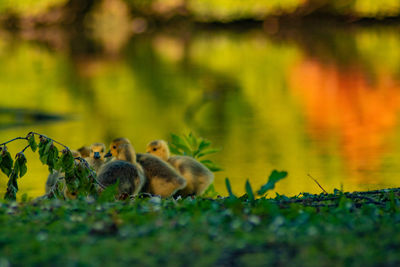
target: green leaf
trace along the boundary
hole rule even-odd
[[[18,174],[20,170],[20,165],[18,161],[17,160],[14,162],[14,166],[12,170],[11,174],[14,173],[18,175]]]
[[[86,166],[84,162],[80,162],[77,169],[76,174],[79,179],[80,182],[87,182],[89,179],[90,169]]]
[[[37,148],[37,143],[35,142],[35,138],[34,134],[30,134],[29,139],[28,137],[28,142],[30,146],[32,151],[35,152]]]
[[[48,141],[44,149],[44,154],[50,153],[49,152],[50,150],[53,145],[53,143],[49,138]]]
[[[245,187],[248,198],[252,203],[255,199],[253,191],[251,187],[251,185],[248,179],[246,181]]]
[[[171,146],[176,148],[179,152],[176,154],[181,155],[191,155],[192,153],[191,149],[188,147],[184,139],[174,134],[171,134],[171,140],[172,138],[171,145]],[[178,150],[183,150],[181,151]]]
[[[181,153],[175,146],[171,146],[171,144],[169,144],[169,148],[171,153],[176,155],[180,155]]]
[[[10,175],[12,170],[13,164],[13,160],[10,154],[7,150],[6,148],[4,149],[3,149],[1,157],[2,158],[1,162],[1,166],[0,167],[2,172],[8,176]]]
[[[196,155],[196,158],[199,158],[209,154],[212,154],[220,151],[220,149],[214,148],[212,149],[208,149],[201,152]]]
[[[222,171],[223,169],[218,166],[218,165],[214,163],[210,160],[201,160],[200,163],[201,163],[207,167],[210,171],[215,172]]]
[[[203,140],[205,139],[201,140],[201,141],[198,148],[200,152],[201,151],[205,149],[211,145],[211,142],[207,140]]]
[[[55,167],[56,164],[58,160],[58,151],[57,147],[52,144],[51,145],[48,151],[47,165],[49,166],[49,169],[52,173],[52,171]]]
[[[280,180],[286,177],[288,173],[285,171],[281,171],[273,170],[270,175],[268,179],[268,182],[261,187],[258,191],[257,194],[261,196],[265,194],[266,192],[275,188],[275,184]]]
[[[19,173],[20,177],[23,177],[27,172],[27,168],[26,164],[25,164],[21,166],[20,171],[20,175]]]
[[[26,174],[27,170],[27,165],[26,167],[27,160],[25,156],[22,152],[21,152],[17,154],[17,158],[14,164],[14,171],[17,173],[19,173],[19,177],[22,177]]]
[[[50,139],[47,138],[43,136],[40,137],[39,150],[40,160],[42,163],[43,164],[47,164],[48,154],[48,149],[50,149],[51,143]]]
[[[4,196],[4,197],[6,200],[10,200],[14,201],[16,200],[16,196],[17,190],[15,187],[11,186],[9,187],[8,187],[6,192]]]
[[[229,198],[230,197],[236,198],[237,197],[233,194],[229,179],[227,177],[225,180],[226,187],[229,194]]]
[[[193,151],[195,149],[197,149],[197,142],[196,138],[192,133],[191,131],[189,134],[190,135],[184,136],[184,137],[189,145],[190,150]]]
[[[74,166],[74,159],[70,150],[66,149],[65,148],[62,152],[62,155],[60,159],[59,158],[59,163],[61,166],[63,171],[65,172],[69,172]]]
[[[16,200],[16,194],[18,191],[17,177],[18,177],[17,173],[13,171],[10,175],[9,182],[8,180],[7,189],[4,198],[8,200]]]
[[[18,186],[17,181],[18,176],[17,172],[13,172],[15,171],[11,172],[9,180],[7,186],[12,186],[17,190],[18,190]]]

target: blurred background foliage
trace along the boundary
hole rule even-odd
[[[400,11],[400,3],[396,0],[385,0],[381,1],[367,0],[339,0],[335,1],[329,0],[251,0],[247,1],[233,0],[218,0],[214,1],[208,0],[119,0],[133,13],[137,13],[151,15],[171,16],[176,15],[186,15],[197,20],[216,21],[229,21],[241,19],[263,19],[268,16],[287,15],[305,16],[312,14],[321,14],[340,15],[356,17],[384,18],[398,16]],[[10,12],[22,16],[29,16],[47,12],[52,9],[73,5],[74,1],[82,6],[89,5],[97,5],[108,1],[81,0],[22,0],[17,2],[10,0],[2,0],[0,3],[0,12]]]
[[[225,170],[216,174],[215,185],[218,192],[225,193],[224,177],[230,177],[234,193],[243,193],[243,183],[248,177],[255,188],[263,184],[271,169],[283,169],[289,171],[289,177],[277,185],[276,192],[292,195],[304,191],[317,193],[321,191],[306,175],[310,172],[329,192],[343,184],[346,190],[359,190],[397,186],[396,174],[400,172],[400,127],[398,117],[400,106],[400,37],[396,17],[400,8],[397,1],[307,1],[303,0],[269,1],[211,1],[179,0],[157,1],[113,0],[17,1],[4,1],[0,2],[0,111],[0,139],[5,140],[21,136],[34,129],[74,148],[100,141],[107,142],[118,136],[125,136],[131,139],[137,151],[143,151],[149,140],[169,137],[170,133],[183,134],[191,131],[211,141],[222,150],[211,157]],[[43,193],[48,169],[28,154],[28,172],[19,192],[36,196]],[[0,179],[0,188],[5,188],[6,179]],[[9,150],[18,151],[17,145]]]

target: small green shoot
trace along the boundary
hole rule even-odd
[[[248,199],[250,202],[254,202],[255,201],[255,197],[250,183],[248,179],[247,178],[245,187]]]
[[[235,198],[237,197],[233,194],[231,186],[229,179],[230,178],[225,178],[225,182],[228,193],[230,198]]]
[[[209,159],[200,159],[206,156],[217,152],[221,150],[216,148],[211,148],[211,142],[205,139],[197,137],[194,134],[190,133],[187,135],[179,136],[171,133],[171,142],[169,142],[169,146],[170,150],[173,154],[179,155],[190,156],[198,160],[213,172],[221,171],[223,169]]]
[[[257,192],[258,195],[261,196],[265,195],[266,192],[275,188],[275,184],[282,179],[283,179],[288,176],[286,175],[289,174],[285,171],[281,171],[273,170],[270,175],[266,184],[263,185]]]

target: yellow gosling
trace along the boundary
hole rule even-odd
[[[131,144],[120,144],[116,150],[117,151],[115,159],[105,164],[101,169],[96,179],[105,187],[115,184],[119,179],[119,198],[125,198],[128,196],[134,196],[138,194],[142,188],[145,182],[145,176],[142,167],[136,163],[136,153]]]
[[[198,196],[204,193],[204,192],[214,180],[214,176],[212,172],[205,166],[193,158],[188,156],[170,156],[170,151],[167,143],[163,140],[156,140],[149,143],[146,148],[146,152],[154,155],[162,159],[170,164],[185,178],[187,183],[186,187],[179,191],[175,194],[185,196],[194,195]]]
[[[85,158],[90,157],[90,147],[88,146],[83,146],[76,151],[80,153],[80,157]]]
[[[92,167],[97,174],[98,172],[105,162],[104,158],[105,152],[106,149],[104,144],[102,143],[95,143],[90,146],[90,150],[89,157],[86,157],[85,160],[89,163],[90,167]]]

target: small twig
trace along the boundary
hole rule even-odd
[[[0,143],[0,146],[3,146],[16,140],[28,140],[28,136],[31,134],[34,134],[39,136],[43,136],[57,144],[69,150],[70,150],[67,146],[53,139],[42,134],[41,134],[34,132],[29,132],[26,137],[17,137],[7,141],[3,143]],[[24,151],[30,146],[28,146],[22,151]]]
[[[359,194],[364,195],[377,194],[393,192],[400,192],[400,188],[392,188],[388,189],[382,189],[378,190],[366,191],[362,192],[358,191],[353,192],[353,194]]]
[[[17,137],[15,138],[14,138],[10,140],[0,144],[0,146],[3,146],[7,144],[16,140],[27,140],[27,138],[25,137]]]
[[[39,136],[43,136],[52,141],[55,143],[56,143],[61,146],[67,149],[68,150],[70,150],[69,147],[68,147],[65,145],[53,139],[42,134],[41,134],[34,132],[29,132],[28,135],[30,134],[34,134]]]
[[[310,174],[306,174],[323,190],[323,192],[328,194],[328,192],[321,186],[317,180],[313,178]]]
[[[372,203],[376,205],[383,205],[383,203],[377,201],[369,197],[364,196],[352,195],[348,193],[344,195],[347,196],[345,197],[352,199],[361,199],[366,200],[370,203]]]
[[[26,149],[30,147],[30,145],[28,145],[19,153],[24,153]]]

